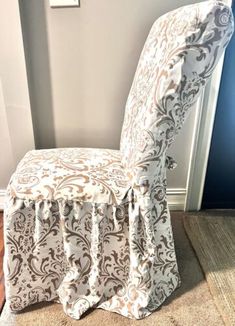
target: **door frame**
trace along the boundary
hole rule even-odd
[[[213,129],[217,104],[224,60],[224,53],[220,59],[212,75],[211,79],[207,85],[197,104],[197,108],[196,120],[194,128],[192,146],[190,156],[190,161],[187,179],[187,184],[186,188],[187,190],[184,208],[185,211],[192,211],[201,209],[202,200],[207,168]],[[231,7],[234,0],[223,0],[224,3]]]
[[[197,211],[201,209],[202,200],[205,181],[210,148],[215,117],[218,96],[221,78],[224,59],[224,53],[218,63],[209,82],[206,87],[205,90],[197,102],[196,112],[196,120],[194,128],[192,146],[190,156],[190,161],[187,179],[187,184],[186,188],[187,190],[185,202],[184,211]]]

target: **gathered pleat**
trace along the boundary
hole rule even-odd
[[[13,198],[5,212],[5,234],[6,252],[4,264],[6,279],[6,297],[12,311],[18,311],[31,304],[42,301],[50,301],[55,300],[61,303],[66,313],[75,319],[79,319],[83,313],[93,306],[116,312],[128,317],[140,319],[148,315],[162,303],[165,299],[179,284],[179,278],[170,225],[169,214],[165,202],[155,204],[148,198],[141,195],[130,189],[127,194],[127,201],[121,205],[112,205],[100,203],[59,200],[55,201],[45,200],[33,201]]]

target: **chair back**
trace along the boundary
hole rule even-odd
[[[233,15],[230,7],[220,1],[206,1],[199,3],[182,7],[162,16],[154,23],[142,51],[131,89],[127,100],[121,138],[120,148],[122,157],[122,162],[131,181],[133,186],[137,186],[152,182],[156,176],[160,176],[165,163],[165,152],[181,128],[191,108],[196,101],[214,69],[220,57],[228,43],[233,33]]]

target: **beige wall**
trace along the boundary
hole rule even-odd
[[[20,158],[30,149],[34,148],[34,141],[28,89],[22,37],[18,1],[6,1],[0,0],[0,42],[1,46],[0,57],[0,148],[1,152],[0,169],[0,191],[5,188],[11,174]]]
[[[0,134],[0,146],[1,151],[0,168],[0,189],[5,187],[7,184],[14,167],[14,162],[11,144],[10,136],[9,132],[7,119],[5,102],[4,100],[2,86],[1,79],[0,81]]]
[[[81,8],[50,8],[47,0],[21,0],[21,13],[28,68],[32,110],[37,148],[76,146],[118,148],[125,104],[140,53],[149,30],[154,20],[162,14],[178,6],[199,1],[185,0],[167,0],[163,1],[157,0],[95,0],[81,0]],[[178,169],[173,172],[169,172],[168,186],[172,188],[185,188],[186,184],[193,127],[196,119],[192,114],[182,133],[177,140],[173,148],[168,152],[175,156],[179,164]]]

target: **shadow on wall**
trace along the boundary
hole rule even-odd
[[[44,1],[37,1],[19,0],[20,13],[22,30],[24,45],[26,64],[32,114],[34,132],[35,142],[35,147],[38,149],[44,148],[44,143],[48,149],[50,148],[56,147],[53,109],[52,90],[51,86],[50,63],[48,46],[47,25]],[[40,130],[44,130],[44,133],[40,133]],[[31,14],[33,13],[37,13],[37,15]]]

